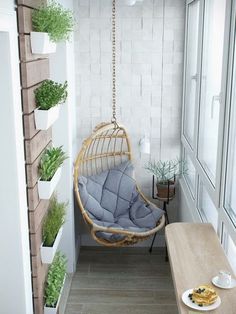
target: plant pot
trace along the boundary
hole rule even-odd
[[[30,34],[31,46],[31,50],[33,54],[46,54],[55,53],[56,51],[56,43],[52,42],[49,37],[48,33],[40,32],[31,32]]]
[[[39,180],[38,183],[38,188],[39,198],[42,199],[50,199],[55,189],[55,188],[59,181],[61,176],[61,166],[56,172],[53,177],[50,181],[43,181]]]
[[[44,314],[57,314],[58,308],[59,306],[62,293],[64,284],[65,283],[66,275],[65,273],[65,275],[61,289],[59,297],[57,302],[56,307],[52,308],[53,307],[46,307],[48,306],[44,305]]]
[[[175,195],[175,182],[173,181],[169,181],[169,193],[168,190],[168,183],[159,182],[156,184],[157,190],[157,197],[162,200],[168,200],[169,197],[169,200],[173,199],[173,198]]]
[[[57,235],[55,239],[52,247],[48,247],[43,245],[42,243],[41,247],[41,257],[42,263],[47,264],[51,264],[55,255],[56,252],[62,235],[63,228],[62,226],[59,230]]]
[[[46,130],[58,119],[60,110],[60,106],[58,105],[53,107],[48,110],[35,109],[34,112],[36,129],[39,130]]]

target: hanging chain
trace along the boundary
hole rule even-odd
[[[116,114],[116,0],[112,0],[112,118],[111,122],[114,123],[115,127],[117,127]]]

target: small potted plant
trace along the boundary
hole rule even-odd
[[[66,158],[67,158],[65,152],[63,152],[62,147],[58,147],[56,148],[52,147],[47,149],[46,149],[41,158],[39,166],[39,176],[40,178],[38,182],[38,188],[39,198],[42,199],[50,199],[51,196],[56,186],[59,181],[61,174],[61,166]]]
[[[37,108],[34,110],[35,122],[36,129],[41,130],[46,130],[58,119],[60,108],[59,104],[64,103],[68,95],[67,90],[67,81],[63,84],[58,83],[51,80],[46,80],[34,91],[35,95],[35,100]]]
[[[43,242],[41,246],[41,257],[42,263],[48,264],[52,263],[54,257],[62,235],[63,225],[65,221],[66,208],[67,204],[58,202],[56,196],[53,196],[50,201],[50,204],[48,212],[44,220],[43,225]]]
[[[74,24],[73,15],[72,11],[64,8],[62,5],[54,1],[51,1],[47,4],[43,5],[38,9],[33,10],[32,15],[32,22],[33,30],[30,34],[31,42],[31,49],[33,54],[45,54],[54,53],[56,50],[56,43],[62,41],[68,40],[69,36],[73,29]]]
[[[145,168],[155,176],[157,181],[156,185],[157,189],[157,197],[162,200],[171,199],[174,197],[175,193],[175,186],[176,178],[181,175],[185,173],[186,173],[187,169],[186,168],[186,162],[180,159],[176,159],[174,160],[162,161],[160,160],[156,162],[151,160]]]
[[[62,291],[66,276],[66,257],[59,252],[57,252],[51,265],[50,265],[45,285],[45,295],[44,314],[56,314],[58,309],[62,292]]]

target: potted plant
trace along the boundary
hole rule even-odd
[[[45,296],[44,314],[56,314],[57,312],[60,301],[63,286],[65,281],[66,273],[66,259],[64,255],[63,255],[59,252],[57,252],[51,265],[50,265],[45,286],[45,293],[44,298]]]
[[[46,149],[41,158],[39,166],[39,174],[40,178],[38,182],[38,186],[39,198],[42,199],[50,199],[51,196],[56,186],[59,181],[61,174],[61,166],[65,159],[67,158],[65,152],[63,152],[62,147],[58,147],[56,148],[52,147],[47,149]]]
[[[65,102],[68,94],[67,91],[67,81],[63,84],[58,83],[51,80],[46,80],[34,91],[35,95],[35,100],[37,108],[34,110],[35,122],[36,129],[41,130],[46,130],[58,119],[60,107],[59,104]]]
[[[41,6],[37,9],[33,10],[32,15],[32,24],[33,30],[30,34],[31,42],[31,47],[32,53],[37,54],[43,54],[54,53],[56,50],[56,43],[62,41],[68,40],[69,36],[73,29],[74,24],[73,15],[72,11],[64,8],[62,5],[54,1],[50,1],[49,3]]]
[[[145,168],[155,176],[157,181],[156,185],[157,189],[157,197],[162,200],[171,199],[174,197],[175,193],[175,181],[177,177],[185,173],[186,173],[187,169],[186,168],[186,164],[185,160],[177,159],[173,160],[169,160],[165,161],[160,160],[156,162],[151,160]]]
[[[43,242],[41,246],[41,257],[42,263],[48,264],[52,263],[54,257],[59,243],[62,235],[63,225],[65,221],[66,208],[67,204],[65,203],[59,203],[56,196],[53,196],[50,201],[49,209],[43,223]]]

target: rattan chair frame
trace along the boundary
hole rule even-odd
[[[74,169],[74,188],[77,201],[83,217],[88,226],[89,226],[92,237],[100,244],[111,247],[119,247],[131,245],[144,240],[155,234],[157,232],[165,225],[165,219],[164,214],[158,222],[155,228],[145,232],[132,232],[127,230],[105,227],[95,224],[89,216],[82,203],[79,192],[78,179],[80,175],[89,176],[111,168],[115,165],[125,160],[132,160],[131,148],[129,139],[126,131],[124,127],[120,125],[112,123],[102,123],[97,126],[91,135],[83,142],[82,147],[76,159]],[[96,235],[99,232],[103,232],[115,234],[119,234],[124,236],[121,240],[114,242],[110,242]],[[147,204],[152,204],[142,193],[137,185],[136,186],[138,191],[143,199]]]

